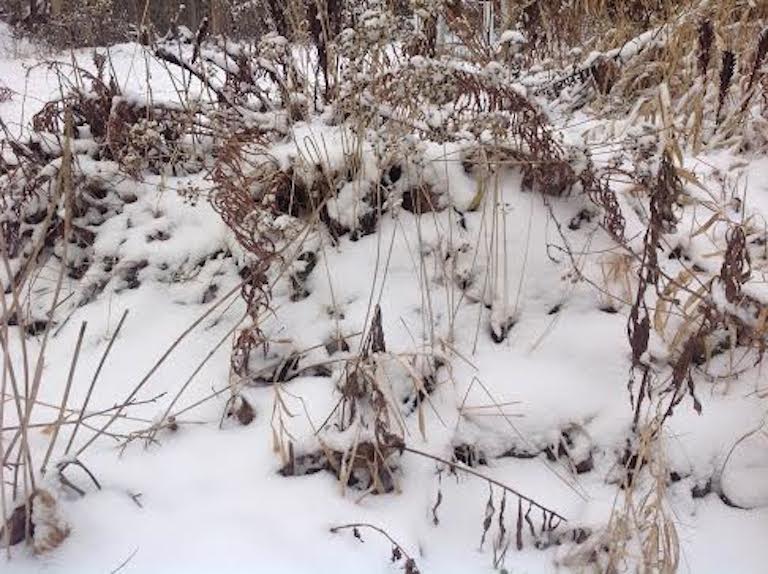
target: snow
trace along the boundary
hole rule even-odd
[[[81,404],[91,377],[123,311],[130,311],[91,401],[91,410],[107,409],[125,399],[182,332],[215,304],[205,298],[213,284],[217,294],[235,293],[186,337],[148,382],[129,411],[143,429],[159,417],[199,364],[212,353],[181,398],[180,408],[217,395],[180,417],[177,431],[163,430],[148,447],[140,438],[123,449],[102,437],[82,458],[102,485],[99,491],[74,467],[68,473],[88,494],[82,498],[47,478],[72,533],[59,548],[37,557],[25,548],[0,559],[3,573],[110,573],[125,563],[124,572],[394,572],[387,541],[363,528],[363,544],[348,532],[330,533],[331,526],[365,521],[384,528],[416,559],[422,572],[491,572],[491,549],[478,550],[488,485],[473,476],[437,474],[434,462],[406,453],[400,461],[399,492],[375,496],[342,489],[331,473],[285,478],[271,440],[277,392],[287,409],[285,424],[301,453],[317,448],[314,431],[334,408],[341,367],[333,363],[330,376],[306,375],[276,386],[248,387],[242,393],[257,412],[254,423],[243,427],[221,418],[229,395],[231,331],[242,322],[245,306],[237,294],[239,263],[233,237],[208,202],[186,203],[177,191],[206,183],[200,176],[169,177],[160,175],[119,182],[114,193],[136,198],[100,226],[93,248],[93,261],[119,260],[113,268],[95,265],[83,282],[66,281],[66,317],[48,349],[40,400],[58,405],[80,324],[89,323],[69,405]],[[552,216],[566,223],[583,208],[579,197],[545,200],[522,190],[519,173],[500,173],[495,196],[460,219],[452,209],[418,216],[397,208],[384,215],[375,233],[353,241],[346,235],[335,245],[318,236],[307,239],[321,258],[306,284],[309,296],[293,302],[288,282],[276,284],[272,311],[260,326],[273,341],[272,354],[259,360],[267,368],[294,351],[303,352],[301,365],[334,361],[323,345],[340,333],[356,351],[373,301],[380,303],[388,357],[384,370],[395,400],[413,391],[407,366],[421,368],[415,353],[438,352],[450,358],[450,368],[439,370],[435,390],[420,416],[403,418],[409,445],[447,459],[457,445],[472,445],[493,459],[479,470],[562,513],[572,525],[599,529],[611,514],[617,489],[610,481],[633,420],[626,386],[631,361],[626,341],[626,307],[608,314],[603,297],[588,285],[571,281],[569,260],[547,247],[562,244]],[[759,432],[765,407],[751,398],[763,379],[752,369],[736,380],[699,386],[701,417],[685,401],[672,419],[663,441],[670,467],[683,477],[671,487],[669,500],[683,544],[682,570],[699,573],[750,572],[768,560],[768,481],[765,437]],[[55,78],[30,52],[11,53],[6,27],[0,30],[0,78],[16,91],[12,101],[0,104],[0,119],[17,130],[58,90]],[[284,168],[300,157],[320,160],[332,169],[342,166],[350,133],[319,123],[295,125],[285,142],[272,148],[275,161]],[[449,144],[424,150],[426,179],[464,212],[478,193],[478,183],[452,158],[462,147]],[[145,97],[148,78],[155,98],[173,99],[173,86],[157,62],[146,62],[136,45],[111,48],[112,59],[132,97]],[[364,146],[366,162],[357,179],[344,185],[327,209],[341,224],[353,229],[366,187],[378,181],[377,151]],[[506,559],[508,572],[554,572],[566,549],[536,550],[529,544]],[[764,158],[747,165],[745,202],[757,214],[768,213],[764,191],[768,164]],[[594,457],[594,472],[574,474],[562,457],[549,461],[542,451],[560,441],[564,430],[574,433],[573,458]],[[598,253],[611,247],[607,237],[586,232],[574,235],[573,253]],[[694,500],[691,488],[714,474],[731,502],[750,510],[729,507],[714,493]],[[687,250],[705,264],[709,235],[693,238]],[[586,259],[581,273],[597,282],[603,274],[601,261]],[[461,274],[479,281],[462,294],[452,277]],[[490,339],[489,323],[497,331],[509,326],[509,335],[498,345]],[[77,304],[96,282],[104,288],[81,307]],[[114,432],[136,431],[136,421],[120,420]],[[627,223],[628,238],[643,227],[639,216]],[[710,186],[717,175],[702,168],[696,175]],[[501,42],[524,43],[519,33],[507,31]],[[620,194],[626,213],[633,213],[631,192]],[[443,492],[436,526],[432,517],[438,488]],[[713,358],[714,369],[727,367],[728,355]],[[129,273],[138,263],[137,286],[129,285]],[[86,66],[92,57],[85,49],[75,55]],[[32,435],[33,444],[47,444],[41,431]],[[687,214],[679,226],[688,229],[696,217]],[[565,137],[578,139],[583,128],[568,130]],[[711,233],[722,236],[726,226],[717,223]],[[329,437],[344,445],[350,433]],[[718,166],[733,158],[709,157]],[[84,162],[86,172],[105,167]],[[622,285],[606,286],[617,297]],[[650,350],[662,356],[662,341]]]
[[[36,45],[29,41],[21,38],[15,38],[12,30],[10,26],[4,22],[0,22],[0,58],[4,60],[10,60],[31,57],[33,57],[41,52]]]
[[[524,34],[517,30],[505,30],[501,35],[499,39],[499,44],[513,44],[517,45],[521,44],[525,44],[527,40]]]

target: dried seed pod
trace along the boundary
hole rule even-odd
[[[702,77],[706,78],[708,71],[711,58],[712,47],[714,43],[714,29],[711,20],[703,20],[699,26],[698,33],[698,67],[699,73]]]
[[[759,35],[751,72],[745,92],[749,95],[756,82],[766,58],[768,54],[768,28],[766,28]]]
[[[726,98],[731,86],[735,69],[736,57],[733,51],[723,51],[720,79],[718,105],[716,116],[716,124],[720,125],[722,111],[725,103]]]

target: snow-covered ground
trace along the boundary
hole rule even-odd
[[[483,479],[439,469],[434,461],[405,452],[400,460],[395,493],[376,495],[345,489],[330,472],[284,478],[273,438],[276,405],[282,405],[285,427],[300,454],[315,448],[314,431],[336,407],[335,384],[345,352],[330,354],[325,343],[339,332],[356,352],[374,301],[380,305],[388,358],[381,363],[395,395],[408,395],[408,367],[420,364],[415,351],[449,356],[448,366],[437,370],[435,389],[414,414],[401,418],[409,446],[450,460],[456,447],[471,445],[484,456],[477,470],[546,505],[568,519],[568,525],[601,531],[617,499],[617,465],[633,419],[627,386],[631,361],[626,332],[628,306],[608,309],[605,297],[586,282],[574,282],[569,259],[550,245],[564,245],[554,220],[569,223],[585,207],[582,197],[548,199],[523,190],[517,173],[502,175],[496,201],[475,212],[444,211],[417,216],[401,208],[385,213],[375,233],[353,241],[347,236],[334,245],[320,237],[309,238],[319,259],[305,286],[308,296],[293,302],[288,281],[276,285],[271,313],[262,324],[277,359],[299,352],[301,366],[325,364],[331,369],[242,391],[257,415],[247,427],[222,418],[228,398],[232,333],[246,310],[237,292],[239,264],[236,241],[204,198],[193,205],[178,193],[196,178],[148,176],[141,182],[125,179],[114,190],[121,209],[100,227],[93,247],[95,263],[83,279],[64,282],[65,311],[47,350],[40,402],[59,405],[81,323],[88,324],[68,404],[81,405],[100,359],[124,311],[129,311],[91,400],[89,410],[107,409],[123,401],[181,333],[213,307],[145,384],[128,415],[111,430],[128,433],[150,427],[202,363],[177,406],[200,404],[178,418],[178,431],[159,431],[153,444],[99,439],[81,458],[100,483],[99,490],[74,466],[67,475],[87,493],[82,497],[48,477],[72,533],[60,547],[42,556],[18,546],[0,560],[0,571],[9,573],[208,572],[395,572],[403,566],[390,561],[391,543],[370,529],[361,528],[362,543],[350,531],[330,532],[333,526],[364,522],[384,529],[413,557],[422,573],[492,572],[496,517],[484,546],[480,546],[489,487]],[[666,429],[663,442],[669,467],[677,475],[667,493],[682,545],[681,571],[694,573],[759,572],[768,561],[768,445],[760,432],[737,442],[764,422],[765,405],[753,395],[765,389],[757,368],[736,379],[698,384],[701,416],[685,400]],[[58,77],[28,45],[17,50],[0,28],[0,83],[14,90],[11,100],[0,104],[0,118],[16,132],[59,90]],[[112,61],[128,93],[142,97],[149,81],[155,99],[175,93],[160,63],[147,61],[138,45],[111,48]],[[432,181],[458,206],[470,205],[478,184],[441,149],[428,149]],[[511,548],[500,567],[511,573],[557,571],[576,548],[568,544],[539,550],[528,540],[521,551]],[[567,232],[572,252],[583,255],[583,274],[599,284],[611,239],[587,225]],[[743,167],[747,210],[768,214],[768,159]],[[309,138],[333,143],[340,127],[300,124],[276,155],[295,155]],[[498,282],[494,301],[466,297],[451,278],[458,269]],[[714,167],[727,170],[736,159],[721,155],[687,162],[705,186],[715,187]],[[714,475],[731,501],[749,510],[726,505],[716,493],[693,497]],[[52,268],[35,279],[33,293],[45,298],[56,274]],[[493,342],[488,324],[515,319],[504,342]],[[765,260],[753,262],[756,290],[762,289]],[[572,441],[569,457],[555,454],[565,431]],[[54,406],[37,412],[41,421],[54,421],[58,412]],[[48,439],[45,427],[30,436],[43,449]],[[72,55],[87,68],[92,54],[83,49]],[[95,283],[104,288],[78,306]],[[706,249],[697,243],[690,251],[706,260]],[[727,370],[728,353],[712,359]],[[509,499],[507,515],[517,514],[517,501]],[[582,128],[567,130],[567,138],[579,138]],[[620,296],[621,281],[607,286]],[[576,472],[568,460],[585,465]],[[90,435],[84,428],[77,445]]]

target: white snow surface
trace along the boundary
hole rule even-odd
[[[423,435],[414,416],[407,418],[406,437],[410,445],[448,459],[455,445],[473,444],[490,458],[481,471],[560,512],[573,525],[598,529],[606,523],[617,492],[611,482],[632,418],[627,387],[630,359],[626,338],[626,307],[606,314],[600,293],[567,277],[568,261],[546,245],[561,242],[542,197],[521,190],[518,175],[505,174],[501,184],[504,244],[495,256],[504,260],[490,301],[479,287],[472,300],[466,300],[445,274],[466,271],[482,277],[483,255],[475,261],[476,246],[487,243],[490,212],[466,213],[464,230],[453,210],[419,216],[395,208],[380,220],[377,232],[353,242],[346,236],[335,246],[323,241],[318,264],[307,282],[308,298],[292,303],[288,283],[279,283],[265,330],[287,350],[314,349],[305,359],[308,363],[330,359],[322,346],[336,331],[346,335],[353,351],[359,346],[371,299],[380,303],[388,352],[395,353],[426,349],[433,329],[438,352],[461,351],[463,359],[452,356],[450,373],[440,369],[436,388],[423,412]],[[400,461],[399,492],[362,497],[325,472],[299,477],[279,476],[281,460],[273,450],[271,420],[276,391],[268,386],[243,391],[257,413],[254,423],[243,427],[221,420],[227,397],[231,335],[199,372],[181,399],[184,406],[221,392],[182,417],[178,431],[159,433],[156,445],[134,440],[123,451],[115,441],[103,437],[82,456],[102,486],[98,491],[74,468],[69,477],[88,492],[83,498],[49,480],[72,532],[59,548],[40,557],[21,547],[0,558],[0,572],[11,574],[110,573],[121,566],[124,573],[295,572],[329,573],[394,572],[388,541],[364,528],[362,543],[349,532],[330,533],[331,526],[360,522],[382,527],[414,557],[423,573],[493,572],[490,543],[479,549],[488,485],[476,477],[443,473],[439,483],[434,462],[405,453]],[[183,178],[148,177],[141,183],[125,181],[117,193],[133,193],[138,199],[101,227],[95,244],[96,260],[117,256],[123,266],[144,261],[137,289],[126,288],[120,267],[93,278],[108,280],[105,290],[81,308],[73,305],[48,348],[40,400],[58,405],[81,322],[89,323],[69,404],[79,405],[121,313],[130,311],[91,401],[91,410],[105,409],[123,400],[176,338],[214,304],[204,297],[214,283],[219,297],[238,285],[237,260],[224,254],[237,249],[225,226],[204,199],[190,206],[175,193],[187,183]],[[698,386],[704,414],[697,415],[686,398],[663,437],[669,463],[681,478],[670,487],[669,500],[682,541],[682,571],[697,573],[760,572],[768,560],[768,445],[761,432],[737,441],[761,426],[766,408],[752,395],[763,387],[759,371],[748,371],[738,379]],[[241,318],[245,305],[235,296],[186,337],[140,393],[139,400],[157,399],[129,410],[146,424],[122,422],[114,428],[127,433],[155,421],[200,362]],[[55,77],[33,53],[14,54],[6,29],[0,29],[0,82],[16,92],[10,102],[0,103],[0,117],[15,132],[59,89]],[[299,377],[283,385],[282,397],[293,416],[285,420],[300,452],[314,447],[313,431],[335,406],[333,375]],[[110,50],[129,94],[142,98],[149,77],[155,99],[174,92],[160,67],[147,69],[139,47],[124,44]],[[594,458],[594,471],[576,475],[561,460],[501,456],[511,450],[539,452],[572,426],[582,430],[585,448]],[[435,149],[433,175],[456,205],[467,205],[477,190],[458,162],[444,161],[446,149]],[[535,549],[529,543],[522,552],[511,550],[504,565],[508,572],[557,572],[566,548]],[[762,158],[745,167],[749,209],[768,214],[768,160]],[[333,145],[336,127],[296,126],[294,136],[275,156],[298,154],[308,132]],[[732,501],[750,510],[728,507],[715,493],[694,500],[690,490],[721,470],[731,452],[721,485]],[[579,212],[584,201],[576,197],[552,200],[552,211],[565,223]],[[597,252],[610,247],[607,237],[575,235],[573,250]],[[734,158],[718,155],[705,164],[689,160],[703,182],[717,165],[726,170]],[[360,191],[350,184],[331,207],[341,212],[354,210]],[[497,345],[490,339],[488,323],[515,319],[506,340]],[[392,360],[393,389],[407,381],[402,367]],[[76,301],[88,280],[64,285]],[[432,519],[438,489],[443,490],[438,525]],[[600,265],[590,264],[584,272],[597,280]],[[91,54],[83,49],[75,57],[88,66]],[[167,241],[147,241],[158,230],[168,235]],[[41,432],[31,440],[44,447],[48,438]],[[427,326],[426,308],[436,320]]]

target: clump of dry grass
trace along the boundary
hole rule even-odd
[[[698,151],[704,146],[726,146],[745,151],[760,148],[766,144],[760,134],[766,103],[755,97],[755,87],[764,75],[764,30],[768,24],[768,13],[763,5],[732,0],[715,6],[705,2],[678,3],[672,14],[658,20],[657,24],[636,28],[632,36],[615,43],[613,49],[602,49],[577,65],[576,71],[544,84],[542,90],[571,107],[590,105],[603,116],[614,117],[625,127],[628,122],[622,116],[630,115],[630,122],[650,122],[675,134],[681,144]],[[612,62],[612,76],[609,88],[600,82],[599,66],[606,61]],[[655,94],[661,84],[669,93],[666,101],[661,101]]]
[[[93,261],[89,252],[96,235],[94,231],[126,203],[137,198],[121,197],[111,185],[82,168],[81,157],[97,161],[115,161],[128,176],[137,177],[155,168],[160,172],[176,163],[188,148],[178,140],[194,136],[194,113],[158,106],[158,115],[151,116],[164,123],[162,138],[147,145],[138,144],[136,135],[128,126],[154,113],[151,106],[134,105],[122,99],[116,79],[106,75],[106,60],[95,58],[96,74],[76,67],[77,85],[68,83],[68,73],[62,73],[62,94],[36,115],[32,124],[34,135],[20,139],[13,137],[3,124],[3,158],[0,164],[0,342],[4,356],[0,397],[0,531],[3,545],[9,547],[26,541],[38,552],[50,551],[64,541],[70,528],[59,516],[56,499],[62,491],[85,497],[90,487],[101,488],[99,480],[86,465],[82,457],[97,440],[106,437],[125,444],[137,438],[151,437],[158,428],[180,428],[179,412],[170,412],[147,432],[126,435],[111,429],[116,422],[150,423],[142,419],[134,420],[125,414],[136,406],[157,401],[161,396],[141,400],[137,397],[158,367],[206,315],[183,333],[125,400],[98,412],[90,408],[91,397],[128,313],[123,314],[106,347],[81,405],[70,404],[87,323],[82,323],[71,356],[67,379],[59,402],[53,406],[40,400],[47,381],[44,371],[48,350],[53,344],[69,344],[55,338],[67,319],[61,316],[68,308],[62,289],[66,278],[82,282]],[[53,271],[52,287],[41,290],[35,284],[42,271]],[[140,168],[123,153],[125,147],[138,149]],[[32,434],[42,431],[47,438],[42,447],[32,445]],[[235,293],[235,289],[210,308],[215,309]],[[168,144],[173,148],[167,153],[160,147]],[[167,134],[177,128],[178,139]],[[53,409],[53,419],[45,414]]]
[[[63,245],[63,261],[67,261],[67,249],[73,233],[74,184],[71,163],[73,158],[72,115],[67,113],[60,168],[46,182],[49,195],[47,204],[43,204],[43,216],[27,241],[28,249],[10,245],[16,238],[17,227],[6,225],[0,235],[0,260],[2,264],[0,340],[4,355],[0,403],[0,532],[6,547],[28,540],[39,553],[56,548],[68,535],[69,528],[59,515],[55,498],[44,484],[53,452],[63,427],[75,424],[67,452],[71,448],[76,433],[83,419],[87,417],[85,409],[76,411],[72,420],[67,413],[68,399],[86,326],[82,324],[73,354],[66,387],[55,420],[41,424],[36,420],[38,411],[43,407],[39,402],[47,346],[52,338],[54,309],[60,304],[66,265],[59,266],[49,306],[38,328],[30,329],[27,309],[29,288],[40,263],[51,255],[47,246],[48,238],[59,234],[55,226],[60,226]],[[16,199],[21,168],[8,166],[0,178],[0,193],[5,200]],[[42,426],[51,428],[45,453],[35,452],[31,447],[30,432]],[[41,337],[36,356],[32,355],[32,337]],[[68,482],[60,467],[56,470],[63,485]],[[61,222],[56,224],[56,212],[64,214]],[[15,341],[14,332],[18,333],[19,341]]]
[[[594,562],[607,571],[621,571],[626,565],[637,564],[644,571],[674,572],[678,569],[680,549],[673,518],[664,500],[670,474],[663,457],[663,438],[666,425],[677,409],[691,407],[700,415],[703,411],[699,398],[702,370],[705,374],[711,358],[720,353],[738,353],[754,367],[762,362],[766,345],[766,304],[746,294],[742,288],[752,278],[750,246],[764,231],[713,213],[709,221],[691,233],[693,238],[706,232],[712,225],[721,224],[727,227],[721,245],[722,264],[718,273],[706,273],[703,268],[682,262],[680,273],[670,273],[661,256],[671,252],[676,260],[684,260],[683,254],[676,254],[666,237],[677,232],[679,212],[684,204],[692,201],[685,184],[702,185],[681,167],[673,152],[674,144],[668,141],[659,161],[654,161],[656,175],[630,174],[647,207],[644,238],[640,252],[630,246],[623,233],[624,215],[615,197],[599,183],[600,175],[588,187],[592,199],[603,211],[602,226],[628,254],[613,264],[614,281],[625,284],[625,298],[630,297],[627,336],[633,362],[629,387],[634,417],[630,438],[620,460],[623,469],[619,484],[622,490],[607,529],[575,560]],[[668,356],[660,358],[650,345],[652,337],[660,338],[666,345]]]

